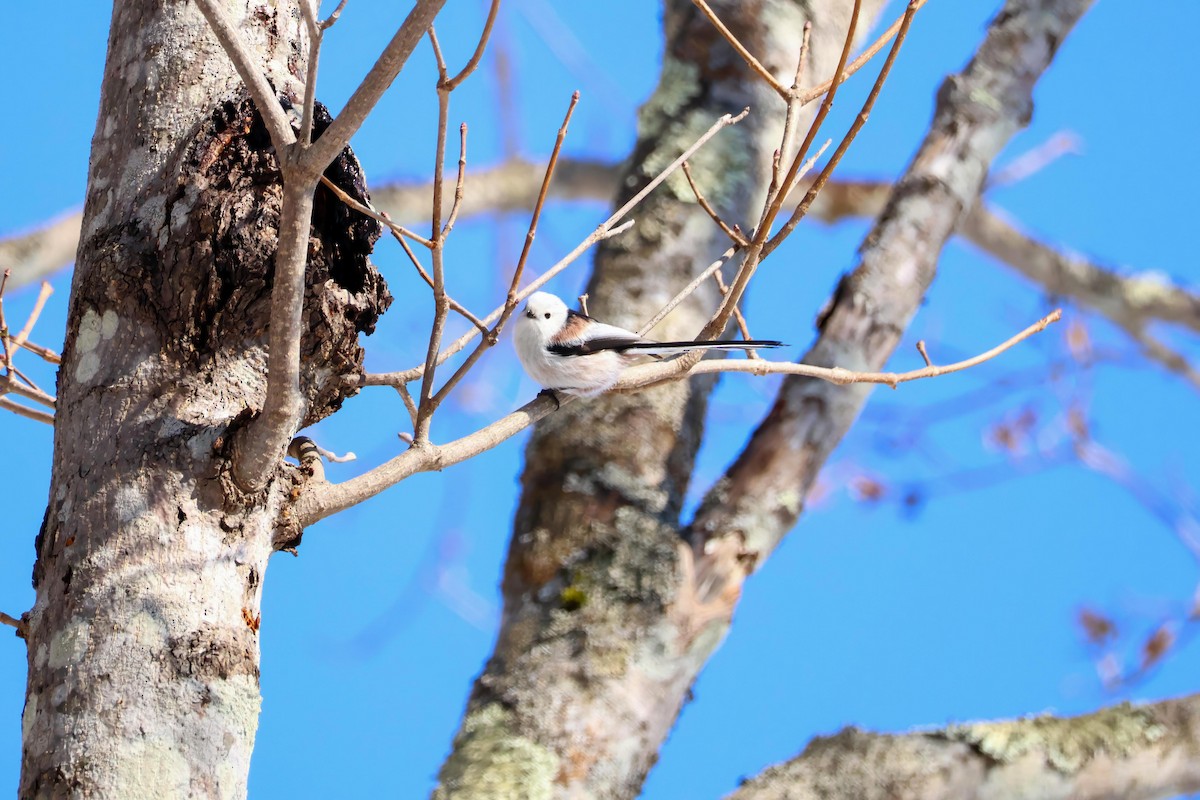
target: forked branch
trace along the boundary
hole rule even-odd
[[[308,486],[298,502],[297,514],[301,524],[306,526],[359,503],[420,472],[439,471],[493,448],[575,398],[560,395],[556,398],[541,396],[515,412],[467,436],[443,445],[420,441],[405,452],[367,473],[338,484],[319,484]],[[1003,343],[973,358],[943,366],[932,366],[901,373],[858,372],[837,367],[827,368],[795,363],[758,360],[737,361],[728,359],[703,360],[682,373],[672,362],[635,366],[625,371],[614,390],[628,391],[696,375],[729,372],[747,372],[758,375],[780,374],[803,375],[842,385],[853,383],[881,383],[895,387],[901,383],[961,371],[993,358],[1061,318],[1061,312],[1057,310]]]

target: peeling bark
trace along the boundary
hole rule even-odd
[[[260,702],[258,624],[266,561],[280,539],[295,544],[286,516],[299,470],[281,465],[274,481],[258,495],[243,496],[227,480],[229,432],[257,410],[264,396],[266,328],[281,194],[278,164],[268,138],[228,61],[193,4],[139,0],[115,5],[59,384],[50,502],[37,541],[36,604],[26,616],[29,672],[24,716],[21,797],[244,797]],[[369,331],[391,298],[367,257],[379,232],[375,224],[318,195],[309,258],[303,386],[309,423],[333,412],[356,385],[363,359],[356,335]],[[244,9],[241,28],[285,102],[296,97],[305,49],[297,7],[285,1]],[[349,151],[328,173],[350,190],[364,184]]]

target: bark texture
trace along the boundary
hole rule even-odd
[[[701,432],[705,387],[674,384],[657,391],[576,404],[540,424],[531,441],[504,583],[505,612],[496,651],[475,687],[454,751],[443,769],[436,797],[635,797],[697,674],[728,628],[744,581],[795,523],[815,474],[861,410],[870,390],[790,378],[743,455],[711,493],[681,541],[678,516]],[[863,247],[861,265],[845,279],[818,322],[820,336],[805,362],[864,370],[879,369],[891,353],[933,278],[940,249],[978,194],[993,158],[1032,113],[1032,87],[1089,1],[1085,0],[1014,0],[997,16],[980,51],[963,73],[946,80],[930,133]],[[683,192],[668,186],[640,216],[637,235],[600,250],[589,290],[600,316],[633,328],[682,284],[717,242]],[[621,191],[640,181],[639,164],[652,164],[669,131],[696,109],[697,85],[716,98],[756,90],[756,84],[713,77],[738,73],[739,62],[701,29],[685,4],[668,3],[663,82],[643,113],[639,141]],[[799,41],[800,20],[809,15],[814,23],[813,79],[831,72],[850,4],[825,2],[810,8],[724,3],[717,10],[744,43],[776,72]],[[745,221],[749,208],[728,201],[761,199],[761,172],[753,192],[742,189],[755,169],[727,158],[696,173],[718,180],[715,195],[727,220]],[[670,319],[668,337],[694,334],[714,298],[707,294]],[[763,126],[737,147],[753,164],[768,165],[774,132]]]
[[[240,495],[228,479],[227,443],[231,432],[257,411],[264,395],[266,331],[281,192],[276,155],[229,62],[193,4],[161,0],[128,0],[114,9],[59,385],[52,482],[34,570],[36,605],[26,616],[29,674],[23,724],[22,798],[87,797],[119,798],[244,797],[259,708],[259,608],[266,562],[275,547],[297,541],[285,514],[299,472],[281,465],[275,480],[257,496]],[[362,371],[358,332],[369,331],[391,298],[366,257],[379,233],[376,225],[319,196],[309,248],[303,388],[308,423],[335,411]],[[281,0],[231,9],[285,104],[296,97],[306,49],[296,4]],[[352,191],[364,183],[349,152],[327,174]]]
[[[435,794],[439,798],[635,797],[686,697],[689,684],[717,640],[694,643],[665,613],[676,602],[678,519],[699,443],[710,381],[692,381],[570,405],[538,425],[529,444],[523,490],[503,582],[504,616],[495,652],[475,686],[462,727]],[[660,84],[640,113],[637,144],[618,188],[617,206],[635,193],[721,115],[751,106],[751,117],[711,142],[691,163],[699,185],[727,221],[752,229],[766,192],[772,154],[782,132],[783,102],[751,71],[688,0],[669,0],[665,5],[665,49]],[[589,290],[591,309],[598,317],[635,330],[728,246],[724,236],[696,203],[683,175],[675,175],[637,209],[635,229],[600,246]],[[783,82],[790,85],[806,19],[814,25],[808,84],[818,83],[835,70],[853,3],[785,0],[729,0],[712,5],[731,30]],[[704,325],[720,298],[713,286],[705,286],[663,321],[653,335],[666,340],[692,338]],[[865,2],[863,30],[883,2]]]
[[[859,266],[843,279],[817,321],[819,336],[802,362],[858,370],[878,370],[886,363],[933,280],[942,246],[976,201],[993,159],[1032,116],[1032,90],[1072,27],[1091,5],[1091,0],[1010,0],[994,19],[976,55],[962,73],[949,77],[941,87],[930,131],[865,240]],[[699,559],[706,561],[719,552],[735,552],[742,567],[759,565],[799,518],[805,497],[827,457],[853,423],[871,391],[870,385],[839,386],[798,376],[786,379],[774,406],[730,470],[705,499],[687,535]]]
[[[1033,717],[1013,721],[974,723],[900,735],[881,735],[848,728],[833,736],[816,738],[797,758],[769,769],[728,796],[726,800],[946,800],[1021,798],[1031,800],[1150,800],[1195,792],[1200,788],[1200,696],[1142,706],[1124,704],[1076,718]]]

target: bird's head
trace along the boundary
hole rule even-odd
[[[541,340],[545,341],[560,331],[566,322],[568,309],[564,302],[556,296],[545,292],[536,292],[530,296],[518,320],[520,326],[535,329]]]

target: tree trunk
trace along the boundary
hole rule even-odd
[[[454,750],[441,772],[437,798],[635,797],[686,697],[690,683],[717,641],[704,641],[685,658],[677,657],[678,632],[661,618],[676,594],[678,520],[700,439],[711,381],[694,380],[570,405],[538,424],[528,447],[523,488],[503,583],[504,617],[495,652],[475,686]],[[751,106],[751,116],[709,143],[691,162],[697,183],[725,220],[752,230],[768,187],[772,152],[779,146],[785,103],[748,68],[690,0],[669,0],[665,5],[665,50],[660,84],[639,115],[639,137],[617,193],[619,206],[723,114]],[[728,246],[728,241],[697,203],[683,175],[674,175],[637,209],[634,229],[599,246],[588,302],[597,317],[636,330]],[[847,0],[774,3],[728,0],[710,4],[734,33],[786,86],[792,83],[805,20],[814,24],[805,84],[818,84],[835,70],[853,4]],[[668,316],[652,335],[666,340],[694,338],[714,310],[720,296],[710,283]],[[883,2],[867,0],[858,31],[865,31]]]
[[[115,3],[61,370],[50,499],[37,544],[36,603],[27,616],[28,680],[23,726],[21,797],[244,797],[259,708],[259,608],[266,562],[273,549],[294,544],[298,535],[285,518],[299,470],[282,465],[268,487],[255,497],[238,494],[228,477],[227,443],[233,430],[257,412],[264,396],[266,331],[281,188],[274,150],[231,65],[194,4],[160,0],[129,0]],[[390,298],[366,258],[379,229],[318,193],[310,242],[303,385],[308,423],[335,411],[362,369],[357,332],[370,329]],[[284,102],[297,101],[307,46],[293,1],[230,3],[228,10]],[[328,173],[341,183],[354,183],[353,157],[344,154]]]

